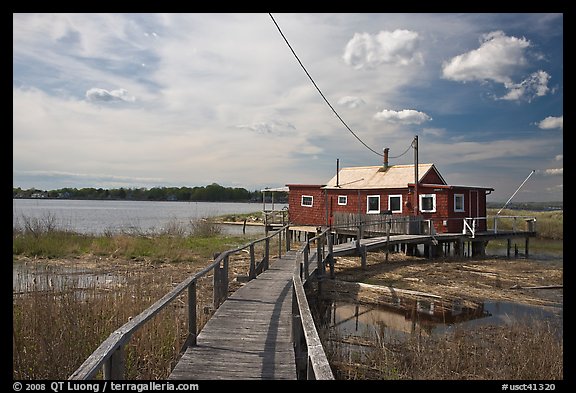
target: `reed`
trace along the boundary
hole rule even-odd
[[[51,379],[67,379],[112,332],[143,311],[171,290],[176,285],[208,264],[215,253],[243,245],[252,239],[248,236],[222,236],[209,229],[210,221],[203,222],[199,231],[183,231],[175,224],[153,234],[105,234],[98,236],[77,234],[54,226],[52,221],[30,220],[28,224],[13,229],[13,241],[14,273],[13,318],[13,378],[22,380]],[[167,378],[176,361],[187,334],[187,291],[136,332],[126,347],[126,379],[152,380]],[[197,284],[197,325],[200,330],[212,314],[212,274],[200,278]],[[230,259],[230,280],[237,274],[247,275],[249,256],[235,255]],[[90,270],[81,261],[90,261]],[[239,284],[232,282],[231,287],[232,292]]]
[[[433,380],[563,380],[563,342],[560,327],[548,321],[529,319],[516,321],[503,326],[487,326],[472,328],[455,328],[452,332],[442,335],[432,335],[428,336],[415,333],[404,339],[389,335],[383,327],[377,333],[363,337],[364,345],[369,342],[369,346],[360,351],[351,350],[334,335],[324,340],[327,353],[337,379],[361,380],[366,379]]]
[[[545,211],[516,210],[505,209],[501,211],[499,216],[530,216],[536,218],[536,223],[537,237],[539,238],[546,239],[563,240],[563,210]],[[498,228],[504,230],[511,230],[513,226],[513,219],[500,219],[498,222]],[[487,215],[489,218],[494,217],[500,209],[493,209],[489,208],[487,211]],[[488,221],[488,228],[492,228],[494,222],[490,219]],[[519,229],[527,229],[523,227]]]

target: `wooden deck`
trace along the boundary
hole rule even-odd
[[[289,251],[282,258],[271,260],[270,268],[232,294],[217,310],[198,335],[196,345],[188,348],[169,376],[170,380],[195,380],[216,379],[237,380],[262,379],[296,380],[295,356],[292,341],[292,307],[293,293],[292,282],[297,251]]]

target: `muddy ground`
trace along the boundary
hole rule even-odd
[[[338,257],[335,266],[335,275],[338,280],[367,283],[382,286],[422,292],[448,299],[457,298],[478,302],[489,301],[510,301],[529,305],[558,306],[563,304],[563,288],[531,289],[525,287],[546,287],[563,285],[563,267],[561,261],[539,261],[519,258],[491,257],[468,259],[454,258],[436,259],[432,260],[420,257],[407,256],[401,253],[390,253],[386,262],[385,252],[368,254],[367,269],[360,268],[360,257]]]

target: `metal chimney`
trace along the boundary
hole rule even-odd
[[[387,170],[389,166],[388,159],[389,148],[384,148],[383,163],[383,169],[386,170]]]

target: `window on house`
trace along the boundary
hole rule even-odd
[[[338,196],[338,205],[347,205],[347,196]]]
[[[464,212],[464,194],[455,194],[454,197],[454,211],[457,212]]]
[[[388,201],[389,211],[390,209],[392,213],[401,213],[402,211],[402,195],[389,195]]]
[[[423,194],[419,196],[420,202],[420,211],[423,212],[429,212],[431,213],[436,212],[436,195],[434,194]]]
[[[314,206],[313,205],[313,196],[302,195],[301,204],[301,206],[310,207]]]
[[[367,199],[367,213],[372,213],[379,214],[380,212],[380,196],[378,195],[374,195],[372,196],[368,196]]]

